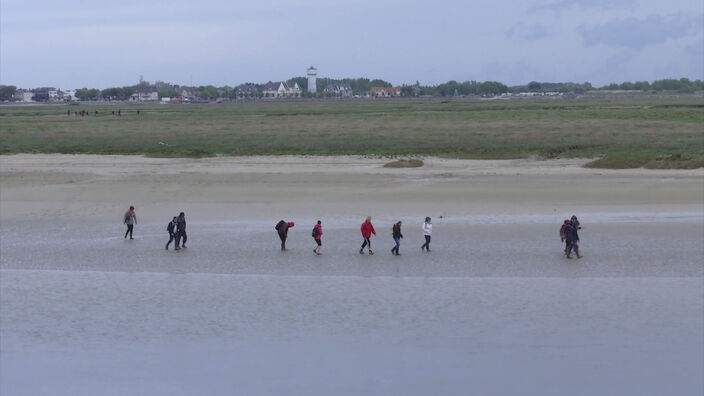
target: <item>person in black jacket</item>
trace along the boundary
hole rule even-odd
[[[285,246],[285,244],[287,237],[288,229],[295,226],[295,222],[286,222],[283,220],[281,220],[276,224],[275,229],[277,232],[281,241],[281,250],[283,251],[287,250]]]
[[[392,230],[392,236],[394,240],[395,244],[395,245],[391,250],[392,254],[396,255],[400,255],[399,251],[400,245],[400,241],[403,237],[403,236],[401,232],[401,227],[402,223],[403,222],[399,221],[397,223],[393,225]]]
[[[186,224],[185,215],[182,211],[177,218],[176,233],[175,250],[180,250],[182,246],[182,248],[187,248],[186,243],[187,239],[186,228]]]
[[[176,233],[175,233],[177,225],[177,221],[178,217],[174,216],[167,226],[167,229],[166,229],[169,234],[169,240],[166,245],[165,249],[168,250],[169,246],[176,238]]]
[[[579,252],[579,238],[578,231],[581,227],[579,222],[576,216],[572,216],[570,223],[567,229],[566,236],[566,240],[569,247],[567,250],[566,258],[571,258],[571,252],[574,251],[578,259],[582,257]]]

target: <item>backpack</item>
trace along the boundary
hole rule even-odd
[[[318,236],[319,232],[318,228],[316,227],[314,227],[312,231],[312,237],[315,238]]]

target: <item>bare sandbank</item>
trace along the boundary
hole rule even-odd
[[[645,169],[599,170],[583,168],[588,159],[530,160],[463,160],[424,158],[424,167],[403,169],[383,168],[388,159],[356,157],[218,157],[199,159],[171,159],[128,156],[21,154],[0,157],[0,220],[23,219],[41,217],[87,221],[101,221],[118,219],[127,206],[135,205],[142,220],[161,220],[178,211],[186,211],[195,219],[215,221],[255,220],[295,217],[355,218],[366,215],[395,217],[412,215],[457,218],[468,216],[561,216],[574,213],[612,214],[617,213],[648,214],[685,213],[702,214],[704,197],[704,169],[688,170],[649,170]]]

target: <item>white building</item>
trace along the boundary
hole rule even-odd
[[[153,86],[140,85],[134,88],[134,92],[129,99],[132,101],[158,101],[159,97],[157,89]]]
[[[300,86],[294,82],[290,84],[286,82],[277,82],[273,83],[269,82],[271,83],[266,84],[262,92],[263,96],[266,98],[293,97],[299,97],[301,92]]]
[[[329,84],[325,87],[324,92],[331,95],[338,96],[347,97],[352,96],[353,90],[350,84],[346,83],[332,83],[334,84]]]
[[[64,100],[69,101],[76,100],[75,94],[75,90],[67,90],[63,92],[63,98]]]
[[[21,89],[17,89],[14,95],[14,99],[15,101],[26,102],[32,102],[32,100],[34,93],[29,90]]]
[[[309,93],[315,93],[317,90],[316,84],[317,70],[312,66],[307,69],[308,86],[307,89]]]

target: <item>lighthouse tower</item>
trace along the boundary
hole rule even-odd
[[[316,85],[317,70],[312,66],[307,69],[308,86],[307,89],[309,93],[311,93],[315,94],[317,90]]]

